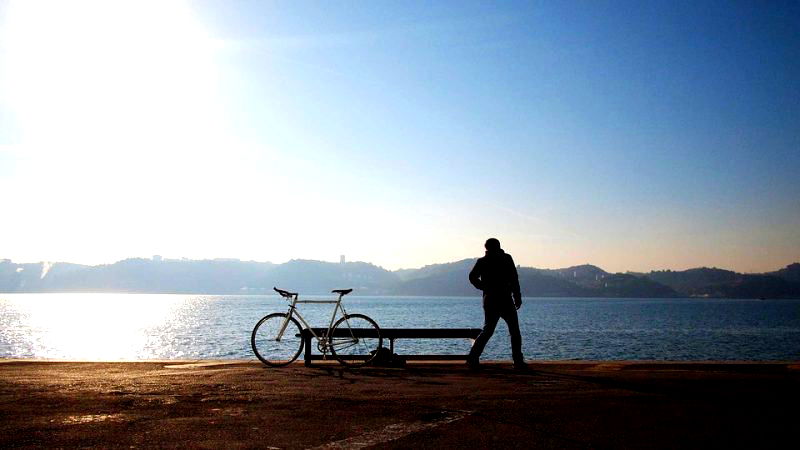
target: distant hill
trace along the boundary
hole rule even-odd
[[[624,297],[628,296],[653,297],[676,296],[676,292],[670,288],[650,280],[620,275],[611,275],[596,266],[584,265],[555,270],[528,268],[518,268],[519,281],[522,294],[527,297]],[[479,295],[478,291],[468,283],[468,274],[474,265],[475,258],[452,263],[431,265],[415,270],[404,270],[401,275],[402,280],[390,292],[399,295],[423,295],[460,296]]]
[[[635,275],[618,273],[604,277],[601,281],[598,287],[600,294],[599,296],[606,297],[635,297],[648,298],[653,297],[657,298],[662,297],[678,297],[679,295],[673,288],[649,279],[645,277],[633,276]]]
[[[452,263],[427,266],[417,270],[407,271],[403,274],[403,279],[391,287],[390,292],[395,295],[423,295],[446,296],[475,296],[478,291],[468,282],[468,274],[474,265],[475,259],[470,260],[464,260]]]
[[[365,262],[334,263],[310,260],[292,260],[283,264],[227,259],[201,260],[157,260],[134,258],[111,264],[92,266],[65,263],[36,263],[16,264],[9,260],[0,260],[0,292],[123,292],[221,294],[271,294],[273,286],[309,294],[325,294],[336,288],[354,288],[359,295],[476,296],[481,294],[468,283],[468,274],[476,260],[470,259],[409,269],[393,271]],[[518,268],[521,291],[527,297],[670,297],[680,296],[734,298],[800,298],[799,264],[795,263],[775,272],[764,274],[743,274],[716,268],[700,268],[683,271],[654,271],[646,274],[630,273],[611,274],[596,266],[588,264],[559,269]]]
[[[670,287],[681,294],[692,297],[731,298],[800,298],[800,264],[794,263],[781,270],[765,274],[744,274],[717,268],[698,268],[681,271],[654,271],[644,275],[650,279]]]
[[[748,275],[743,276],[734,283],[722,287],[723,297],[730,298],[762,298],[766,299],[785,298],[800,298],[800,283],[795,283],[770,275]]]
[[[739,279],[741,275],[732,271],[714,268],[707,268],[703,267],[681,271],[674,271],[668,270],[651,272],[645,276],[650,279],[670,287],[679,292],[689,296],[708,296],[713,297],[722,296],[722,287],[734,283]]]
[[[358,293],[385,295],[390,293],[388,289],[398,281],[398,276],[387,270],[369,263],[361,262],[333,263],[310,260],[292,260],[286,263],[274,266],[271,270],[264,272],[257,283],[249,285],[249,292],[259,292],[259,289],[271,292],[273,286],[298,292],[318,294],[328,293],[333,289],[354,288]]]
[[[391,292],[398,295],[470,296],[480,295],[479,291],[474,288],[468,281],[468,274],[474,265],[476,260],[472,259],[452,263],[427,266],[414,273],[406,273],[403,281],[394,286]],[[592,296],[592,292],[578,285],[543,273],[539,269],[525,268],[518,268],[521,292],[523,296],[534,297],[569,297]]]
[[[791,282],[800,283],[800,263],[794,263],[789,265],[784,268],[774,272],[768,273],[765,275],[771,275]]]
[[[131,258],[113,264],[90,266],[61,263],[14,264],[8,260],[0,261],[0,291],[5,292],[153,292],[176,293],[201,293],[218,294],[243,292],[247,286],[256,286],[267,271],[274,268],[275,264],[232,260],[169,260],[157,261],[149,259]]]
[[[603,279],[610,274],[597,266],[585,264],[584,265],[574,266],[561,269],[538,269],[544,274],[565,280],[586,287],[594,288],[598,287],[602,284]]]
[[[523,296],[534,297],[591,297],[596,296],[594,292],[576,283],[550,275],[541,269],[527,268],[519,267],[518,272],[521,291]]]
[[[401,269],[394,272],[402,281],[407,281],[415,279],[420,279],[456,271],[467,273],[471,270],[478,258],[472,258],[454,262],[428,265],[418,269]]]

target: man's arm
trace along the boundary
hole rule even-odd
[[[475,265],[469,274],[469,281],[476,289],[483,290],[482,283],[480,277],[480,260],[479,258]]]
[[[522,304],[521,291],[519,283],[518,274],[513,258],[509,255],[509,259],[511,266],[510,274],[511,282],[512,294],[515,306],[518,310]]]

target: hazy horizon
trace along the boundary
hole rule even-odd
[[[314,261],[333,264],[339,264],[341,260],[327,260],[315,258],[292,258],[282,261],[278,261],[266,259],[245,259],[226,257],[189,258],[183,257],[171,257],[162,255],[142,256],[131,256],[113,261],[90,263],[85,263],[73,261],[59,260],[20,261],[0,256],[0,262],[7,260],[15,264],[54,264],[59,263],[76,264],[88,266],[111,265],[125,260],[138,259],[157,261],[177,262],[184,261],[235,261],[279,265],[295,260]],[[760,273],[773,272],[796,263],[800,263],[800,259],[796,261],[790,261],[778,267],[758,272],[742,272],[728,267],[710,266],[709,265],[677,268],[673,267],[661,267],[642,269],[611,270],[603,266],[589,261],[565,266],[551,267],[530,266],[522,264],[517,264],[522,267],[547,270],[553,270],[586,265],[593,265],[610,273],[639,272],[646,273],[646,272],[666,270],[679,271],[698,268],[712,268],[729,270],[741,273]],[[390,271],[411,270],[421,269],[426,266],[452,263],[462,261],[466,259],[476,259],[483,255],[476,256],[454,260],[430,262],[415,267],[390,267],[371,261],[346,259],[346,263],[365,263],[374,265]]]
[[[307,3],[235,3],[166,1],[110,2],[76,0],[68,2],[11,1],[0,4],[0,193],[4,214],[0,224],[0,259],[108,264],[135,255],[212,259],[220,255],[254,261],[301,259],[337,261],[340,255],[396,270],[481,256],[484,239],[495,236],[522,267],[555,268],[591,263],[611,272],[716,267],[750,273],[774,271],[800,259],[800,5],[796,2],[614,2],[571,4],[567,2]]]

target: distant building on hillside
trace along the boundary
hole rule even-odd
[[[162,260],[162,256],[160,255],[153,255],[152,258],[153,261],[157,262],[161,262]]]
[[[340,264],[345,264],[346,260],[345,259],[345,255],[340,255]]]

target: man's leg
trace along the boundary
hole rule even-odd
[[[503,309],[502,316],[507,324],[510,335],[511,342],[512,356],[515,363],[524,363],[524,360],[522,352],[522,342],[518,319],[518,315],[516,309],[510,304],[509,307]]]
[[[489,306],[484,301],[484,309],[485,321],[481,332],[475,341],[470,351],[467,362],[471,364],[477,364],[480,356],[482,353],[488,341],[494,333],[497,323],[500,318],[500,315],[496,308]]]

